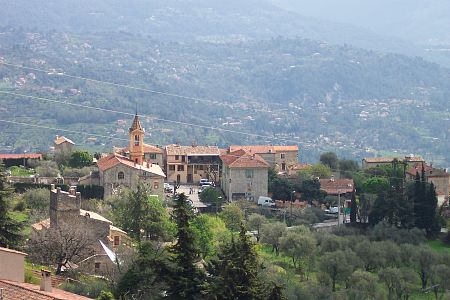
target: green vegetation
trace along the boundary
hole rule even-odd
[[[428,243],[427,244],[436,251],[442,253],[450,253],[450,246],[442,241],[440,240],[430,240],[426,242]]]
[[[9,168],[10,173],[11,171],[11,176],[19,176],[28,177],[34,175],[34,170],[21,167],[15,166],[13,166]]]

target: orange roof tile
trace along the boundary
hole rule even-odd
[[[274,146],[268,145],[250,145],[244,146],[234,145],[229,147],[229,153],[234,152],[238,150],[244,150],[249,153],[254,153],[258,154],[267,153],[275,153],[276,151]]]
[[[277,152],[280,151],[297,151],[297,153],[299,149],[297,145],[292,145],[290,146],[274,146],[274,147]]]
[[[0,159],[42,159],[42,154],[35,154],[32,153],[28,154],[0,154]]]
[[[425,174],[428,177],[449,177],[449,173],[447,173],[445,169],[441,169],[433,168],[433,167],[423,163]],[[407,173],[415,176],[417,172],[421,175],[422,169],[422,165],[421,163],[417,163],[411,168],[407,170]]]
[[[219,148],[216,146],[189,146],[173,145],[169,145],[164,148],[166,149],[165,150],[167,155],[215,155],[219,156],[220,154]]]
[[[63,136],[56,136],[56,138],[54,142],[57,145],[59,145],[65,142],[69,143],[74,145],[75,143],[71,140]]]
[[[153,164],[148,164],[141,165],[137,164],[133,161],[126,157],[116,153],[112,153],[106,157],[102,158],[97,161],[98,166],[101,171],[105,171],[117,165],[121,164],[134,169],[141,170],[160,176],[165,177],[165,175],[160,166]]]
[[[53,288],[51,292],[40,291],[40,286],[26,283],[22,283],[6,280],[0,280],[0,286],[3,290],[3,298],[6,300],[21,300],[25,299],[30,300],[87,300],[91,298],[89,298],[64,291],[59,289]]]
[[[248,153],[242,149],[229,153],[231,154],[224,155],[220,157],[224,163],[230,168],[269,168],[270,166],[260,155],[256,154],[252,154]]]
[[[340,193],[341,194],[353,192],[354,188],[354,184],[353,179],[335,179],[331,178],[333,179],[320,179],[320,189],[326,192],[327,194],[332,195],[336,195]]]

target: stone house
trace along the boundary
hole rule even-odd
[[[336,196],[340,195],[343,199],[347,199],[347,200],[351,199],[352,194],[354,191],[355,187],[353,179],[336,179],[333,177],[329,179],[319,179],[320,185],[320,189],[325,192],[329,195],[332,196]]]
[[[75,145],[75,143],[71,140],[63,136],[59,136],[57,135],[54,141],[54,145],[55,153],[56,154],[68,155],[72,153]]]
[[[24,259],[27,254],[22,252],[0,247],[0,299],[4,300],[15,299],[20,300],[24,299],[41,300],[86,300],[91,298],[84,297],[55,288],[52,285],[52,277],[50,272],[43,270],[40,272],[41,278],[40,285],[25,283],[25,266]]]
[[[407,180],[415,180],[416,174],[422,175],[422,166],[424,173],[425,177],[425,181],[429,183],[433,183],[435,187],[438,200],[438,205],[441,206],[445,201],[449,199],[450,179],[450,174],[444,169],[439,169],[425,163],[418,163],[413,166],[406,171],[406,176]]]
[[[137,115],[135,115],[132,125],[129,130],[129,147],[122,152],[128,156],[124,156],[117,153],[113,153],[105,157],[100,158],[97,162],[99,170],[99,184],[104,187],[104,197],[110,196],[118,192],[121,188],[125,187],[130,189],[135,190],[140,183],[142,183],[152,190],[152,194],[157,195],[162,199],[164,195],[164,181],[165,175],[159,164],[152,163],[152,160],[162,164],[162,158],[158,148],[149,145],[145,146],[144,141],[144,130]],[[146,157],[146,150],[148,154],[158,154],[154,160]]]
[[[221,166],[220,151],[217,146],[191,146],[169,145],[165,147],[165,163],[168,182],[175,182],[184,184],[199,183],[201,178],[208,179],[218,184],[220,183],[220,170]]]
[[[363,158],[362,161],[362,169],[366,169],[373,168],[381,166],[392,165],[395,159],[399,162],[406,162],[409,167],[413,166],[418,163],[422,163],[425,161],[419,156],[415,156],[409,155],[411,156],[399,157],[383,157]]]
[[[257,154],[263,158],[269,164],[271,168],[274,168],[276,172],[281,173],[287,173],[290,167],[298,163],[298,155],[299,149],[297,145],[291,146],[284,146],[262,145],[253,145],[249,146],[229,146],[228,153],[234,152],[238,150],[244,150],[250,154]]]
[[[85,232],[91,236],[93,240],[100,241],[113,250],[122,245],[126,245],[130,242],[126,232],[114,226],[111,221],[94,212],[81,209],[81,194],[76,191],[76,187],[71,187],[69,192],[62,191],[60,187],[56,188],[52,184],[50,194],[50,218],[41,221],[32,225],[32,231],[31,240],[36,239],[37,235],[45,233],[45,231],[60,226],[65,225],[69,228],[73,228],[78,231]],[[104,249],[99,242],[92,246],[92,252],[96,254],[104,254]],[[101,263],[92,258],[89,262],[93,267],[99,271],[102,267]],[[88,259],[91,255],[84,258]],[[106,261],[102,260],[103,264]]]
[[[242,149],[221,156],[222,164],[222,178],[221,187],[226,197],[229,201],[233,201],[243,199],[252,201],[256,201],[261,196],[268,196],[268,171],[270,166],[259,154],[251,154]]]

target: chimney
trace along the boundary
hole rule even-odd
[[[48,292],[52,292],[51,278],[51,274],[50,271],[44,270],[42,268],[41,272],[41,276],[40,289],[42,291]]]
[[[51,184],[50,189],[50,190],[54,190],[55,188],[55,184]]]
[[[76,194],[76,187],[75,186],[71,186],[69,189],[69,194],[75,196]]]

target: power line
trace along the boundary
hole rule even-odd
[[[52,130],[66,132],[80,134],[87,135],[104,138],[122,140],[129,141],[128,139],[103,135],[90,133],[83,131],[68,130],[68,129],[57,128],[46,126],[28,123],[0,119],[0,122],[8,123],[13,124],[25,126],[34,127],[39,128]]]
[[[96,79],[73,75],[61,73],[60,75],[58,72],[57,76],[61,76],[70,78],[83,80],[96,83],[99,83],[112,86],[124,88],[156,94],[171,97],[188,100],[192,100],[202,102],[218,105],[224,103],[222,101],[211,99],[192,97],[171,93],[133,86],[124,84],[120,84]],[[50,70],[46,70],[37,68],[23,66],[15,64],[7,63],[3,61],[0,61],[0,64],[11,67],[28,70],[45,73],[50,76],[49,71]]]
[[[168,119],[158,118],[148,115],[140,115],[138,116],[151,118],[158,121],[163,122],[186,126],[225,132],[267,139],[293,143],[298,144],[302,142],[294,140],[279,138],[272,136],[263,135],[259,134],[251,133],[235,130],[211,126],[202,125],[186,122],[170,120]],[[87,109],[90,109],[112,113],[120,114],[124,115],[133,116],[134,114],[121,111],[114,110],[102,108],[86,105],[74,103],[58,100],[41,97],[27,95],[4,91],[0,91],[1,94],[6,94],[18,97],[22,97],[26,98],[33,99],[55,103]]]

